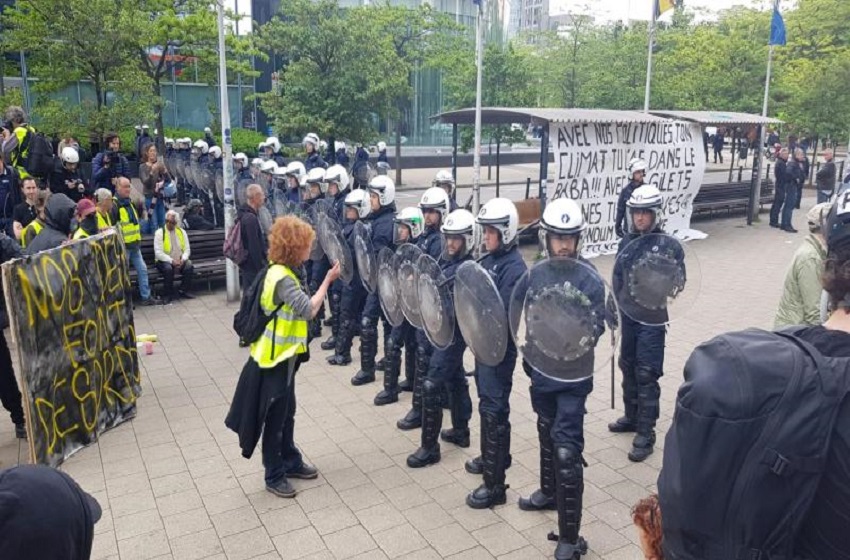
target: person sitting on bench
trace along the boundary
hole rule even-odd
[[[179,272],[182,278],[180,289],[178,293],[178,297],[189,299],[195,298],[190,293],[194,271],[192,263],[189,259],[191,253],[188,236],[185,230],[177,226],[179,218],[177,212],[169,209],[165,217],[165,226],[157,230],[154,235],[154,248],[156,267],[164,277],[164,298],[166,302],[170,302],[174,295],[173,290],[174,273]]]

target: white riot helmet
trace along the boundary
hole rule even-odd
[[[208,143],[203,140],[198,140],[194,143],[193,147],[198,153],[203,154],[207,154],[209,151],[209,147]]]
[[[637,158],[632,158],[629,163],[628,166],[629,177],[632,178],[635,172],[647,170],[647,163],[643,159]]]
[[[345,142],[341,141],[335,141],[335,152],[344,151],[346,151],[347,148]]]
[[[428,189],[424,192],[419,203],[419,207],[423,212],[427,210],[436,210],[440,212],[442,225],[450,211],[450,205],[449,196],[443,188],[434,186]]]
[[[240,152],[236,154],[233,157],[234,162],[237,162],[241,163],[243,169],[244,168],[248,167],[248,165],[249,161],[247,155],[244,153]]]
[[[281,147],[280,142],[276,137],[268,137],[264,143],[264,147],[268,148],[268,146],[272,148],[273,153],[279,153]]]
[[[306,147],[308,144],[312,144],[315,151],[319,148],[319,138],[317,134],[313,133],[308,133],[302,141],[302,146]]]
[[[343,165],[334,165],[329,167],[325,173],[325,181],[328,187],[332,184],[336,184],[339,192],[344,191],[349,185],[349,176],[347,171]]]
[[[353,208],[357,210],[358,214],[358,219],[364,219],[371,213],[371,208],[368,193],[362,189],[355,189],[347,195],[344,201],[344,205],[346,208]]]
[[[265,141],[263,141],[258,144],[258,154],[263,155],[265,154],[265,149],[267,145]]]
[[[205,127],[204,130],[205,133],[208,134],[212,134],[212,131],[210,127]]]
[[[221,158],[222,156],[222,152],[221,148],[217,146],[212,146],[214,147],[209,148],[209,155],[216,159],[216,160]]]
[[[552,237],[569,236],[576,236],[574,255],[564,255],[574,258],[580,255],[581,233],[587,228],[580,206],[571,199],[562,198],[547,203],[540,222],[539,235],[546,257],[562,256],[551,254],[550,241]]]
[[[483,231],[485,226],[489,226],[493,227],[499,231],[503,248],[507,248],[513,245],[516,241],[518,226],[518,213],[515,205],[511,200],[504,198],[494,198],[482,206],[476,219],[476,223],[480,226],[480,236],[483,241]]]
[[[474,215],[466,209],[459,209],[450,213],[441,227],[443,242],[443,251],[441,256],[444,260],[448,260],[464,258],[472,252],[477,245],[476,232],[477,232],[476,221]],[[447,240],[451,236],[463,236],[465,243],[462,253],[454,255],[449,254]]]
[[[259,168],[264,161],[262,158],[255,158],[251,160],[250,165],[259,169]]]
[[[174,139],[167,137],[164,139],[164,143],[166,147],[173,147],[175,143]]]
[[[306,175],[305,178],[305,184],[309,187],[314,184],[318,185],[322,194],[326,193],[325,170],[326,169],[319,167],[311,169]]]
[[[657,186],[653,184],[641,186],[635,189],[627,202],[627,214],[629,231],[632,233],[649,233],[655,229],[658,225],[663,205],[663,198]],[[638,231],[635,226],[633,215],[638,211],[650,211],[653,215],[652,223],[647,231]]]
[[[454,193],[455,187],[455,180],[450,170],[441,170],[437,172],[433,181],[433,186],[443,188],[451,197]]]
[[[424,230],[424,217],[422,211],[417,207],[406,207],[399,212],[394,219],[395,227],[393,233],[393,243],[396,245],[415,242],[422,234]],[[403,226],[407,229],[406,238],[403,238],[399,231]]]
[[[79,152],[74,148],[69,146],[63,148],[61,154],[61,158],[64,163],[76,164],[79,163]]]
[[[180,143],[184,144],[186,149],[190,149],[192,144],[191,138],[187,137],[183,137],[180,141]]]
[[[393,180],[387,176],[383,175],[380,175],[373,178],[368,185],[368,191],[376,193],[379,197],[380,206],[384,207],[388,206],[394,202],[395,194],[395,184]]]
[[[323,140],[320,140],[319,145],[319,147],[320,151],[325,152],[327,149],[327,142]]]
[[[302,162],[297,161],[293,161],[288,164],[285,169],[285,174],[287,175],[296,177],[300,179],[302,177],[306,174],[306,170]]]
[[[379,152],[385,151],[387,148],[387,146],[385,142],[381,141],[377,143],[377,148]]]
[[[272,174],[276,174],[278,167],[276,163],[272,160],[266,160],[261,163],[259,167],[261,172]]]

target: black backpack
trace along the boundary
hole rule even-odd
[[[21,163],[30,175],[42,178],[47,177],[54,169],[54,156],[53,147],[50,141],[44,134],[36,132],[31,128],[27,127],[27,132],[19,149],[20,154],[27,153],[26,157],[21,159]]]
[[[809,344],[793,335],[799,327],[779,333],[753,329],[721,335],[695,348],[684,368],[685,383],[679,389],[673,422],[666,436],[662,468],[658,481],[658,493],[663,519],[663,544],[665,560],[791,560],[795,541],[821,481],[840,404],[850,390],[850,358],[827,358]]]
[[[242,344],[250,344],[260,338],[269,322],[277,319],[277,313],[284,303],[279,304],[271,315],[266,315],[261,305],[261,298],[265,280],[268,270],[268,265],[257,276],[252,284],[246,290],[241,301],[240,307],[233,319],[233,328],[239,337]]]

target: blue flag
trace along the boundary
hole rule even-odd
[[[784,22],[777,5],[774,8],[771,24],[771,29],[769,45],[778,45],[782,46],[786,45],[786,30]]]

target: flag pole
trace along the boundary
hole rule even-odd
[[[657,14],[658,8],[658,0],[653,0],[652,15],[649,29],[648,52],[646,79],[645,87],[644,112],[648,114],[650,103],[651,79],[653,56],[653,48]]]
[[[760,203],[763,177],[764,151],[766,140],[766,126],[762,123],[761,130],[760,141],[757,152],[758,163],[756,171],[755,198],[753,202],[748,223],[759,220],[758,216]],[[766,119],[768,108],[770,83],[772,71],[772,62],[775,45],[770,41],[768,56],[762,112],[761,116]],[[779,0],[774,0],[774,10],[778,9]]]

